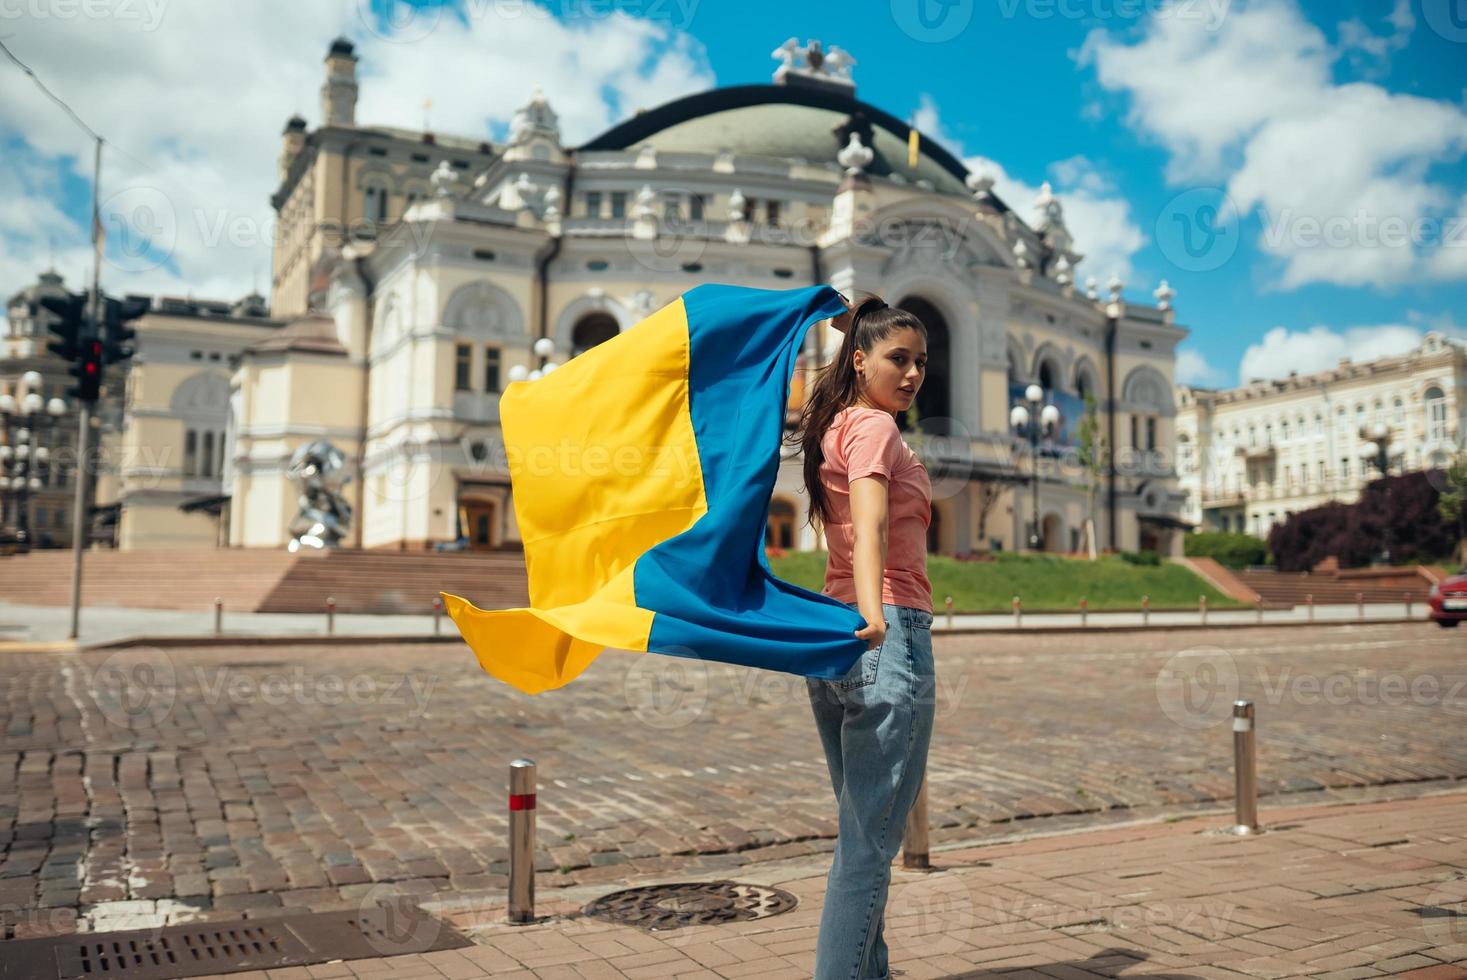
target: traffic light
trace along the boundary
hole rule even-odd
[[[131,343],[136,338],[136,331],[127,324],[147,313],[151,303],[147,297],[131,297],[120,300],[108,297],[105,304],[103,337],[104,343],[103,350],[104,364],[112,364],[127,360],[133,356],[135,349]]]
[[[80,343],[86,332],[86,312],[87,296],[83,294],[68,294],[61,296],[42,297],[37,305],[53,314],[58,319],[48,324],[47,330],[58,339],[47,342],[47,351],[67,361],[75,361],[80,352]]]
[[[105,343],[100,337],[89,336],[82,339],[76,360],[69,369],[69,373],[78,380],[76,384],[66,393],[84,402],[96,402],[99,398],[103,372],[105,366],[104,353]]]

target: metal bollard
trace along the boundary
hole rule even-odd
[[[945,599],[946,623],[947,628],[951,630],[953,626],[953,597],[949,595]]]
[[[1228,832],[1240,835],[1251,835],[1261,833],[1257,818],[1257,784],[1254,705],[1251,701],[1239,699],[1233,702],[1233,721],[1235,768],[1235,815],[1236,823]]]
[[[536,766],[535,761],[521,758],[511,762],[510,769],[509,813],[510,823],[509,858],[508,921],[512,924],[525,924],[534,922],[535,882],[534,862],[536,793]]]
[[[1012,605],[1015,628],[1022,627],[1022,619],[1021,602],[1020,597],[1016,595],[1012,600]]]
[[[223,601],[221,597],[216,597],[213,602],[214,612],[214,634],[217,636],[222,634],[222,627]]]
[[[1200,623],[1205,626],[1207,622],[1207,599],[1206,595],[1199,595],[1199,602]]]
[[[903,867],[909,869],[930,870],[929,849],[929,827],[928,814],[927,783],[925,773],[916,799],[908,814],[903,842],[902,855]]]
[[[326,612],[327,632],[328,636],[334,634],[334,619],[336,607],[336,600],[332,597],[327,597],[325,604]]]
[[[1314,622],[1314,598],[1312,594],[1306,594],[1306,602],[1309,622]]]
[[[1357,592],[1356,598],[1357,602],[1357,617],[1362,620],[1364,619],[1364,609],[1363,592]]]
[[[1149,605],[1149,595],[1143,595],[1141,599],[1143,622],[1143,626],[1149,626],[1149,616],[1150,612]]]
[[[433,599],[433,634],[436,636],[441,635],[441,620],[444,609],[444,605],[440,596]]]
[[[1081,624],[1082,628],[1087,627],[1088,619],[1088,597],[1082,596],[1079,601],[1080,615]]]
[[[1403,595],[1406,608],[1406,618],[1408,619],[1412,618],[1413,604],[1413,595],[1409,592],[1404,592]]]
[[[1256,620],[1258,623],[1262,623],[1264,618],[1264,601],[1261,597],[1256,604]]]

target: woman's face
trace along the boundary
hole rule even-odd
[[[893,413],[905,412],[912,404],[925,377],[927,354],[925,341],[919,331],[906,327],[897,330],[877,343],[869,355],[858,348],[853,354],[853,361],[860,383],[861,403]]]

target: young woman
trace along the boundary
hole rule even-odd
[[[848,673],[838,680],[807,679],[808,692],[838,804],[839,828],[820,926],[815,969],[816,980],[882,980],[890,976],[883,922],[892,861],[900,848],[908,815],[922,781],[933,722],[935,678],[931,641],[932,605],[926,570],[926,536],[931,514],[931,488],[925,467],[902,439],[895,417],[912,406],[926,373],[926,327],[914,316],[871,296],[834,321],[845,334],[840,353],[818,376],[794,434],[802,446],[810,517],[824,524],[829,556],[823,592],[855,607],[867,624],[856,632],[869,646]]]

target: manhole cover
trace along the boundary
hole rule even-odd
[[[608,921],[657,930],[673,929],[685,926],[723,923],[758,919],[788,911],[796,907],[797,899],[790,893],[779,889],[727,881],[677,883],[628,889],[609,894],[587,905],[583,910],[586,915]]]

